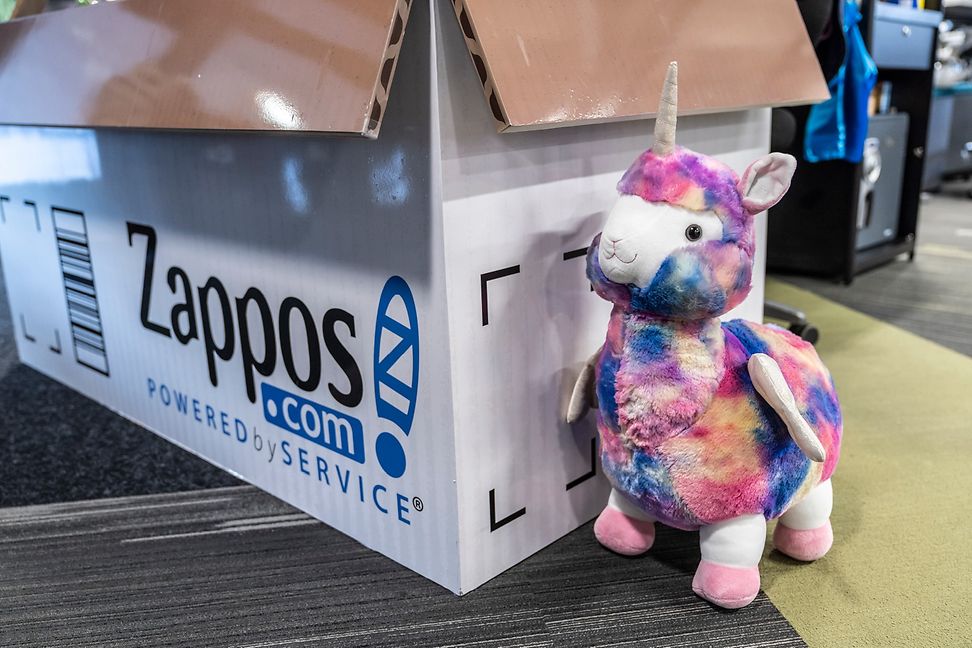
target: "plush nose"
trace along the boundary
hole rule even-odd
[[[615,236],[605,235],[604,238],[605,243],[603,247],[608,254],[612,255],[618,253],[618,248],[621,243],[624,239],[620,236],[616,237]]]
[[[616,253],[618,244],[621,239],[616,239],[612,237],[605,236],[601,246],[603,251],[612,257]]]

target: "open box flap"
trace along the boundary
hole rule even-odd
[[[780,0],[693,0],[689,2],[663,0],[454,0],[454,8],[499,131],[530,129],[654,116],[668,62],[679,61],[679,112],[685,115],[760,107],[816,103],[830,96],[795,2]]]
[[[377,136],[412,0],[204,0],[129,0],[38,15],[0,25],[0,123],[62,126],[250,130],[293,130]]]

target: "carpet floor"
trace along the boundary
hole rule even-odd
[[[947,185],[940,194],[928,197],[922,202],[916,253],[914,261],[899,260],[859,275],[849,287],[832,281],[806,277],[780,277],[785,281],[807,289],[817,294],[937,342],[972,357],[972,281],[968,278],[972,265],[972,201],[965,192],[972,191],[972,183],[955,183]]]
[[[0,270],[0,507],[50,503],[132,495],[164,493],[194,489],[239,485],[240,481],[226,472],[166,441],[97,403],[19,362],[14,339],[16,330],[10,316],[2,270]]]
[[[798,648],[806,645],[762,592],[748,607],[730,614],[696,597],[689,586],[700,555],[696,535],[662,528],[650,555],[631,560],[599,548],[589,523],[461,598],[254,487],[240,487],[0,509],[0,647],[144,648],[186,646],[211,648],[332,647],[350,648],[459,647],[583,648],[629,646],[719,648]]]
[[[972,532],[970,510],[972,487],[972,359],[942,346],[789,285],[774,280],[767,286],[770,299],[799,305],[824,333],[817,349],[835,377],[845,417],[845,435],[841,460],[834,477],[835,506],[832,518],[836,545],[826,557],[811,565],[801,565],[769,549],[763,561],[763,589],[810,646],[972,646],[972,559],[967,548]]]

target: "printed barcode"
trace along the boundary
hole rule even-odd
[[[102,374],[109,376],[109,369],[87,233],[85,217],[82,212],[54,207],[52,213],[75,355],[78,363]]]

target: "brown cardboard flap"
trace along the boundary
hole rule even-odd
[[[679,112],[684,115],[759,107],[815,103],[830,97],[795,1],[785,0],[453,0],[457,16],[499,130],[526,129],[654,116],[668,62],[679,61]]]
[[[199,129],[316,131],[377,136],[412,0],[129,0],[50,13],[0,24],[0,123],[35,125]]]

